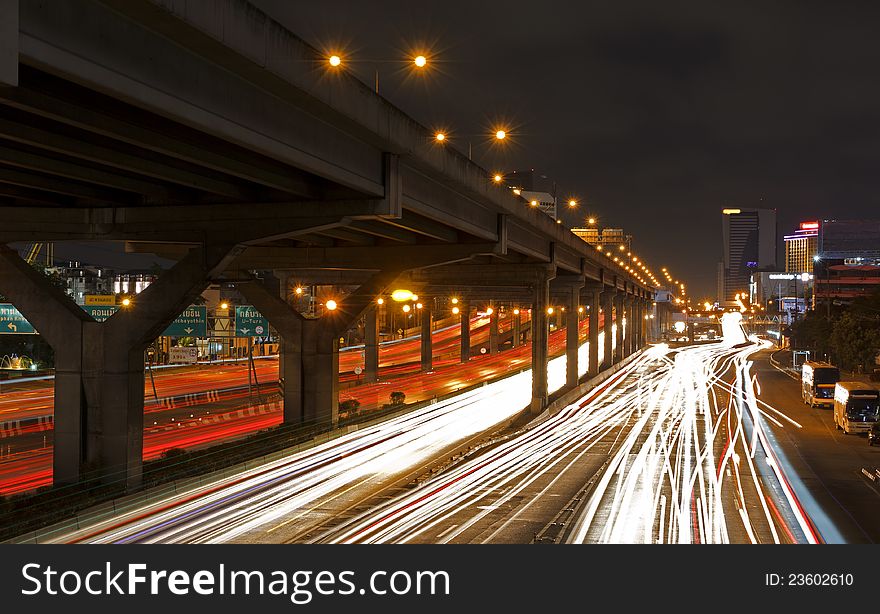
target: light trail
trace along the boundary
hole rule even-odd
[[[361,430],[341,436],[329,442],[176,496],[160,500],[86,529],[69,533],[57,541],[112,543],[207,543],[228,541],[263,530],[269,525],[279,526],[284,520],[314,509],[345,491],[357,487],[375,492],[376,483],[393,483],[394,478],[423,465],[454,445],[488,430],[521,412],[531,398],[531,370],[518,374]],[[565,380],[565,356],[549,361],[548,376],[552,389]]]
[[[663,345],[649,349],[598,390],[478,456],[451,468],[413,491],[396,498],[321,535],[316,541],[351,543],[395,543],[431,540],[447,542],[463,539],[496,509],[517,501],[518,511],[483,539],[490,540],[545,493],[549,486],[527,490],[543,476],[554,476],[552,483],[586,454],[616,434],[615,449],[567,537],[570,542],[643,543],[729,543],[732,533],[745,536],[739,541],[780,541],[778,526],[794,541],[815,543],[818,539],[767,439],[763,420],[770,415],[758,406],[748,357],[763,347],[762,342],[748,342],[735,318],[725,321],[725,342],[671,350]],[[739,466],[745,457],[751,482],[746,486]],[[732,371],[735,375],[733,385],[722,378]],[[766,407],[799,427],[779,411]]]

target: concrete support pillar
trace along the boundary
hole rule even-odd
[[[342,299],[337,310],[325,312],[320,318],[307,318],[257,280],[236,284],[237,288],[255,308],[263,314],[280,335],[286,354],[283,377],[283,415],[285,424],[304,426],[333,427],[338,423],[338,402],[339,336],[375,304],[375,298],[398,275],[394,270],[376,274],[354,292]]]
[[[470,357],[470,304],[466,301],[460,301],[459,305],[460,309],[460,359],[461,363],[465,363],[469,361]]]
[[[599,370],[604,370],[611,367],[613,363],[613,353],[612,346],[614,337],[613,326],[613,300],[616,294],[616,290],[604,290],[601,294],[601,305],[603,321],[603,331],[604,337],[602,366]]]
[[[615,340],[615,344],[613,362],[615,364],[621,361],[624,355],[623,330],[624,306],[625,293],[618,291],[614,300],[614,317],[616,325]]]
[[[0,245],[0,291],[10,299],[56,351],[55,414],[53,478],[58,485],[93,477],[131,489],[140,485],[142,474],[144,390],[144,350],[207,286],[209,280],[242,250],[228,246],[221,246],[192,249],[182,260],[136,297],[131,307],[119,311],[103,323],[96,322],[66,296],[20,258],[15,251]]]
[[[648,316],[647,309],[643,298],[639,298],[638,301],[640,327],[639,325],[638,348],[640,349],[646,345],[645,336],[650,322]]]
[[[588,314],[588,338],[589,342],[588,355],[588,373],[590,377],[596,376],[599,372],[599,324],[600,298],[601,292],[597,289],[587,292],[587,303],[589,307]]]
[[[642,345],[641,340],[645,324],[641,299],[637,297],[634,300],[634,310],[636,321],[635,335],[633,341],[634,344],[633,351],[638,351]]]
[[[498,354],[500,344],[499,335],[499,312],[497,306],[492,306],[493,311],[490,317],[490,321],[489,348],[490,354]]]
[[[512,317],[513,318],[512,327],[512,347],[517,347],[521,344],[522,330],[522,315],[517,308],[517,313],[514,313]]]
[[[365,382],[370,383],[378,381],[379,365],[378,321],[378,306],[374,304],[366,310],[365,317],[364,378]]]
[[[572,286],[565,314],[566,338],[566,388],[570,389],[577,386],[579,377],[578,372],[579,368],[578,359],[579,335],[579,316],[578,309],[580,305],[580,286]]]
[[[637,348],[637,336],[638,324],[636,316],[635,302],[634,297],[630,296],[625,299],[625,307],[627,326],[625,333],[625,342],[624,355],[628,356],[635,352]]]
[[[554,275],[547,271],[540,271],[537,275],[534,291],[534,299],[531,317],[532,342],[531,351],[532,381],[532,394],[531,411],[535,414],[540,413],[546,406],[549,395],[547,377],[548,349],[548,315],[547,311],[550,304],[550,281]]]
[[[318,319],[303,319],[302,324],[302,343],[301,347],[302,379],[301,424],[306,425],[328,425],[334,428],[338,422],[339,371],[338,336],[337,327],[332,318],[325,320],[326,316]]]
[[[430,306],[430,301],[425,301],[421,310],[421,332],[420,336],[421,356],[421,368],[422,372],[429,372],[433,370],[432,359],[432,337],[431,330],[432,316]]]

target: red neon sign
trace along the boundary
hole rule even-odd
[[[801,222],[800,225],[800,229],[803,230],[814,229],[818,229],[819,225],[818,221],[814,222]]]

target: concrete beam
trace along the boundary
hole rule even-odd
[[[398,270],[402,266],[417,268],[431,266],[436,264],[466,260],[478,254],[491,254],[496,248],[495,243],[483,244],[390,246],[386,245],[321,248],[251,247],[233,264],[236,269],[284,269],[303,268],[318,269],[322,268],[333,269],[381,270],[391,268]]]
[[[528,288],[536,284],[547,271],[553,269],[552,265],[542,264],[482,263],[460,263],[452,265],[431,267],[419,270],[410,271],[407,275],[413,283],[459,287],[481,287],[490,286],[494,287],[509,286],[519,288]]]
[[[75,240],[123,240],[193,244],[206,240],[246,244],[294,237],[308,232],[348,225],[351,220],[375,217],[386,208],[382,200],[359,201],[340,201],[321,206],[314,203],[253,203],[204,205],[189,207],[183,206],[59,208],[8,206],[0,208],[0,214],[5,220],[0,230],[0,243],[33,240],[52,241]],[[151,252],[161,251],[162,246],[144,245],[138,249]]]
[[[210,34],[165,7],[145,0],[71,1],[59,0],[50,6],[27,2],[21,10],[21,54],[29,63],[132,104],[292,166],[366,194],[380,196],[383,192],[381,150],[374,144],[351,138],[353,122],[337,112],[329,116],[325,105],[315,105],[314,92],[295,86],[267,70],[267,61],[282,70],[296,66],[314,74],[312,62],[297,62],[303,52],[287,48],[288,39],[276,36],[263,40],[260,65],[232,49],[239,43],[254,40],[253,17],[260,13],[244,3],[226,2],[229,13],[212,4],[186,11],[186,17],[202,16],[201,26],[214,21],[219,30]],[[311,106],[303,101],[313,98]],[[211,18],[220,15],[219,23]]]
[[[136,147],[220,172],[269,188],[306,198],[318,198],[321,186],[312,178],[292,167],[274,164],[267,160],[241,155],[241,151],[216,139],[207,146],[198,143],[188,134],[173,134],[173,124],[156,120],[144,123],[145,115],[138,117],[130,112],[130,108],[104,96],[98,106],[93,98],[82,98],[62,81],[49,78],[30,69],[25,75],[24,87],[0,91],[0,102],[21,110]]]
[[[239,183],[224,179],[215,175],[198,172],[187,165],[174,165],[78,139],[44,129],[34,124],[26,124],[19,118],[15,121],[0,117],[0,136],[8,140],[42,150],[64,155],[124,171],[189,188],[244,201],[253,199],[256,194]]]
[[[12,147],[0,145],[0,159],[6,164],[21,169],[40,172],[45,179],[47,174],[55,177],[88,182],[92,186],[101,186],[128,193],[129,198],[147,199],[155,203],[176,199],[184,199],[183,194],[158,181],[151,181],[101,169],[95,166],[84,164]],[[115,202],[111,198],[108,202]],[[4,90],[0,90],[1,95]]]

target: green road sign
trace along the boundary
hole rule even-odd
[[[4,303],[0,303],[0,334],[35,334],[36,332],[34,328],[12,304]]]
[[[105,321],[118,311],[119,307],[115,306],[97,305],[84,305],[83,308],[89,316],[90,315],[96,322],[103,322]]]
[[[191,305],[166,328],[162,335],[172,337],[207,337],[207,307],[203,305],[199,306]]]
[[[236,306],[235,313],[235,331],[234,335],[237,337],[261,337],[268,336],[268,322],[266,318],[251,306]]]

